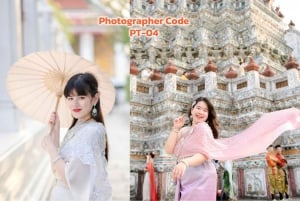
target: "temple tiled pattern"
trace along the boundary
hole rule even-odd
[[[131,5],[131,16],[138,18],[150,16],[154,18],[163,18],[167,16],[178,17],[184,16],[190,19],[191,26],[155,26],[159,31],[159,37],[131,37],[131,73],[130,78],[131,108],[130,112],[131,158],[131,200],[141,200],[145,161],[145,153],[156,152],[155,165],[159,196],[161,200],[173,199],[174,187],[170,175],[175,160],[165,153],[163,147],[172,126],[173,118],[188,111],[193,99],[200,96],[207,96],[216,108],[220,124],[221,137],[226,137],[234,135],[246,128],[264,113],[290,107],[300,108],[300,81],[297,60],[300,54],[294,49],[298,45],[292,42],[300,39],[299,31],[295,30],[292,21],[287,29],[282,20],[282,14],[279,9],[272,7],[273,1],[253,0],[187,0],[179,1],[160,0],[144,1],[132,0]],[[236,185],[235,190],[239,198],[268,198],[268,187],[266,179],[265,153],[235,161],[233,179]],[[277,139],[275,144],[280,143],[284,148],[284,153],[289,161],[290,189],[291,196],[300,196],[300,130],[287,132]],[[147,67],[153,68],[155,72],[148,81],[141,79],[141,70]],[[188,80],[180,79],[183,71],[188,71]]]

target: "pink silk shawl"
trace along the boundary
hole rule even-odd
[[[261,153],[265,151],[268,145],[272,144],[275,139],[285,131],[300,128],[300,110],[295,108],[291,108],[263,114],[258,120],[245,130],[234,136],[226,138],[214,139],[211,129],[207,123],[202,122],[192,127],[187,132],[183,132],[182,136],[175,147],[174,154],[179,158],[190,156],[197,153],[200,153],[206,156],[210,159],[223,160],[233,160]]]

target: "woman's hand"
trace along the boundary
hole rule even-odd
[[[48,124],[50,128],[50,135],[53,139],[54,145],[57,147],[59,147],[60,135],[60,122],[58,114],[55,112],[53,112],[50,117]]]
[[[185,120],[184,116],[183,115],[179,117],[174,119],[173,124],[173,128],[178,130],[182,128],[184,126]]]
[[[60,126],[60,122],[58,114],[56,112],[52,112],[50,118],[48,122],[48,124],[52,132],[52,133],[49,134],[51,135],[56,134],[58,132],[59,134]]]
[[[172,173],[172,177],[174,180],[181,179],[184,174],[187,167],[185,163],[181,162],[179,162],[174,168]]]

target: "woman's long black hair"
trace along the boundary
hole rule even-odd
[[[203,97],[198,97],[192,104],[192,106],[190,110],[189,111],[189,117],[191,116],[191,112],[193,108],[197,105],[197,103],[201,101],[205,102],[208,108],[208,117],[206,122],[207,122],[210,127],[211,127],[214,138],[218,138],[219,136],[218,127],[219,125],[217,121],[217,116],[214,108],[210,101],[207,98]],[[192,124],[192,119],[191,122]]]
[[[91,95],[91,97],[95,97],[95,96],[98,92],[98,83],[96,78],[90,73],[78,73],[80,74],[73,75],[68,81],[65,87],[64,91],[64,95],[66,98],[71,95],[72,91],[75,90],[78,95],[81,96]],[[100,96],[95,106],[97,110],[98,111],[96,116],[91,115],[91,117],[97,122],[101,122],[104,126],[104,120],[102,112],[100,105]],[[106,142],[105,151],[105,157],[108,161],[108,145],[107,134],[105,133]],[[78,119],[74,118],[73,117],[73,121],[69,129],[71,129],[76,123]]]

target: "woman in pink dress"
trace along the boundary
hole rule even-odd
[[[222,160],[232,160],[257,154],[263,152],[267,146],[273,142],[280,134],[287,130],[300,128],[299,116],[300,118],[300,110],[293,108],[264,114],[260,119],[247,129],[239,134],[228,138],[218,139],[218,124],[215,110],[213,106],[207,98],[200,97],[193,102],[190,112],[191,122],[191,126],[183,127],[185,120],[183,116],[175,119],[173,123],[173,128],[166,142],[165,148],[167,153],[176,155],[177,163],[174,168],[172,174],[173,178],[176,182],[175,201],[215,201],[217,189],[217,175],[216,170],[211,160],[213,159]]]

